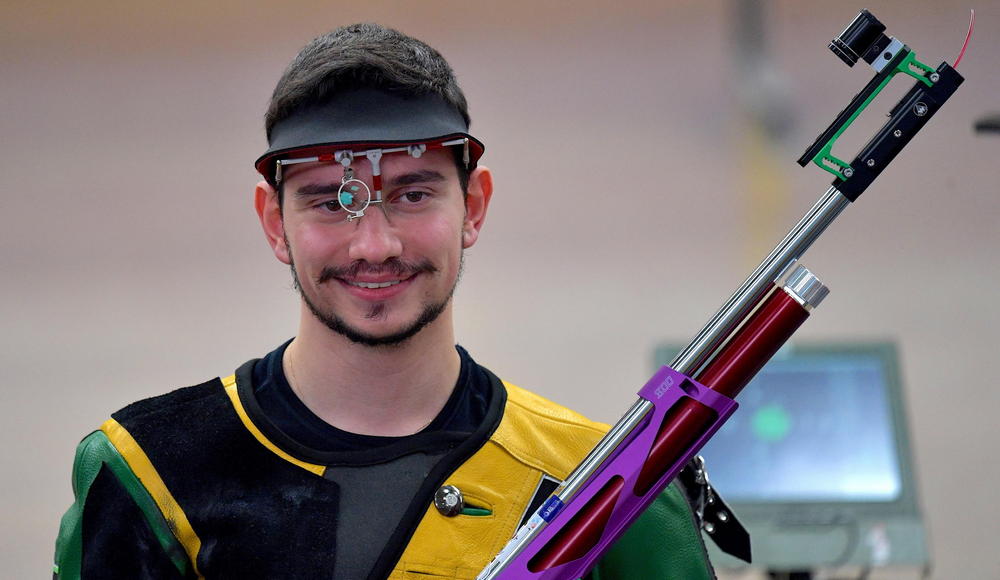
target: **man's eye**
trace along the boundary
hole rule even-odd
[[[418,203],[422,201],[426,198],[428,194],[422,191],[411,191],[404,193],[402,197],[405,202],[410,203]]]
[[[329,211],[342,211],[342,207],[339,202],[335,199],[324,202],[322,205],[323,208]]]

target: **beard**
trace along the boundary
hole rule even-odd
[[[290,266],[294,286],[313,315],[329,329],[355,343],[371,347],[391,347],[401,345],[421,331],[425,327],[436,320],[448,305],[457,287],[464,265],[464,249],[460,255],[458,274],[454,282],[445,296],[437,301],[429,300],[424,303],[421,312],[414,320],[395,332],[382,335],[367,333],[350,324],[332,308],[324,309],[305,292],[301,284],[293,260]],[[357,276],[362,273],[373,274],[391,273],[402,278],[420,274],[434,274],[439,270],[427,260],[416,263],[405,262],[397,258],[392,258],[384,263],[375,265],[362,261],[357,261],[345,267],[325,267],[315,281],[317,287],[340,278]],[[370,320],[385,319],[387,306],[383,303],[374,303],[363,318]]]

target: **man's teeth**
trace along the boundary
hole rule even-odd
[[[359,287],[371,289],[384,288],[398,284],[400,281],[396,279],[395,281],[391,281],[375,283],[363,282],[349,282],[351,285]]]

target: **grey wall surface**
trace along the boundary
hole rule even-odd
[[[60,515],[71,501],[70,469],[75,443],[126,402],[224,374],[294,334],[297,304],[287,272],[267,250],[250,203],[256,177],[250,163],[265,148],[261,117],[275,80],[302,43],[339,24],[373,19],[429,41],[450,59],[471,101],[475,133],[489,145],[484,162],[496,172],[497,190],[483,237],[469,253],[456,311],[459,341],[497,374],[603,421],[616,420],[648,376],[655,343],[687,340],[830,182],[826,173],[793,162],[867,79],[867,71],[843,67],[824,46],[863,6],[870,9],[927,61],[954,60],[965,36],[969,7],[961,2],[768,3],[772,85],[790,129],[771,158],[752,148],[740,109],[731,5],[717,1],[536,3],[517,0],[503,3],[429,2],[150,2],[54,3],[4,2],[0,30],[0,169],[3,181],[0,271],[2,467],[0,577],[46,577]],[[974,136],[970,126],[981,114],[1000,110],[1000,5],[994,0],[977,5],[977,32],[961,68],[968,82],[878,182],[811,251],[805,261],[833,290],[800,335],[811,340],[894,339],[902,351],[920,487],[931,536],[936,578],[1000,578],[1000,513],[993,490],[999,474],[996,376],[1000,375],[998,286],[1000,137]]]

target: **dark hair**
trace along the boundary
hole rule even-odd
[[[468,126],[470,122],[467,102],[451,68],[438,51],[419,40],[374,23],[359,23],[338,28],[313,40],[303,48],[289,65],[276,85],[265,118],[265,128],[269,142],[273,126],[302,108],[321,103],[337,92],[360,88],[372,88],[409,95],[438,94],[461,114]],[[467,187],[469,172],[462,160],[461,151],[456,151],[456,164],[463,192]]]
[[[268,138],[275,123],[289,116],[301,107],[321,102],[335,92],[363,87],[375,88],[410,95],[436,93],[459,112],[468,125],[470,121],[467,102],[448,63],[436,50],[419,40],[373,23],[361,23],[338,28],[313,40],[303,48],[287,68],[275,88],[265,118],[265,126]]]

